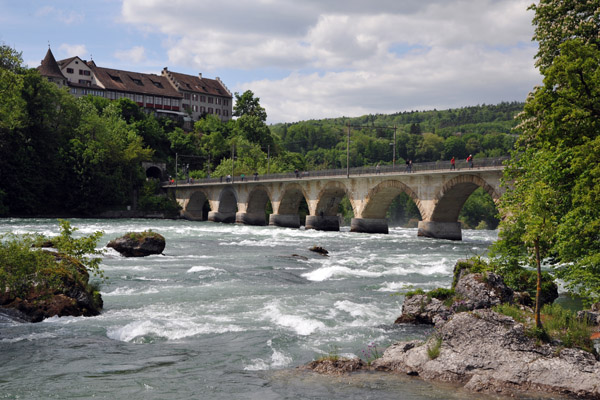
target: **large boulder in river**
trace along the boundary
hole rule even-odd
[[[142,257],[155,254],[162,254],[165,247],[165,238],[161,235],[157,233],[149,231],[143,232],[130,232],[121,237],[111,241],[106,246],[113,248],[124,256],[127,257]]]
[[[99,314],[103,306],[103,302],[99,292],[89,285],[89,275],[84,265],[74,258],[59,253],[47,252],[54,257],[55,262],[46,266],[35,273],[30,275],[24,274],[19,285],[13,285],[13,289],[7,288],[0,291],[0,313],[6,315],[11,319],[24,322],[39,322],[46,318],[57,316],[94,316]]]
[[[526,332],[524,325],[516,322],[511,318],[486,309],[454,314],[427,343],[403,342],[390,346],[380,359],[375,360],[371,366],[378,370],[389,371],[417,375],[426,380],[461,383],[467,389],[472,391],[516,395],[528,391],[539,391],[581,398],[600,399],[600,364],[592,353],[573,348],[562,348],[560,344],[542,344]]]

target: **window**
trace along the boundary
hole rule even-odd
[[[196,94],[192,94],[192,100],[194,101],[198,101],[198,95]]]
[[[79,84],[82,84],[87,86],[91,86],[91,81],[86,80],[82,79],[79,79]]]
[[[116,96],[115,92],[111,91],[108,91],[106,96],[109,99],[113,100],[117,97]]]
[[[198,106],[196,105],[192,105],[192,110],[193,112],[197,112],[198,110]]]
[[[179,107],[179,100],[177,99],[173,99],[172,102],[172,106],[175,107]]]
[[[77,88],[71,88],[70,90],[71,94],[77,94]]]
[[[223,110],[223,114],[224,116],[228,116],[228,110]]]
[[[166,106],[170,106],[171,104],[171,99],[169,98],[165,98],[164,101],[164,105]]]
[[[223,105],[227,106],[228,104],[229,106],[229,99],[223,99]]]
[[[213,108],[208,107],[210,108],[208,108],[208,113],[211,114],[213,114]]]
[[[66,69],[67,73],[72,74],[74,73],[74,69],[72,68],[68,68]]]
[[[203,113],[205,113],[206,112],[206,108],[203,106],[200,107],[200,112]]]
[[[184,99],[189,100],[191,96],[190,95],[189,93],[185,93],[184,95]]]
[[[162,105],[162,98],[160,97],[155,97],[155,104],[158,105]]]
[[[136,102],[140,102],[139,103],[143,102],[143,95],[139,94],[137,94],[135,95],[136,99]]]
[[[118,76],[113,75],[109,74],[108,74],[110,78],[116,82],[122,83],[122,81],[120,77]]]
[[[135,84],[139,86],[143,86],[143,84],[141,80],[136,78],[134,78],[130,76],[130,78]]]
[[[213,98],[209,96],[208,99],[208,103],[211,104],[213,103],[214,99]]]
[[[151,104],[155,103],[154,102],[153,96],[145,96],[145,102]]]
[[[220,109],[216,109],[215,111],[217,115],[221,115],[221,110]]]
[[[201,97],[200,95],[200,101],[202,102],[206,102],[206,96],[202,95]]]
[[[217,98],[216,100],[216,104],[220,104],[218,105],[222,104],[222,99],[221,98]]]
[[[85,70],[79,69],[79,75],[90,76],[90,72],[89,70]]]

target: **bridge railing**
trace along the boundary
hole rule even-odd
[[[408,174],[418,172],[451,170],[451,164],[449,160],[442,161],[413,163],[410,169],[406,164],[388,165],[380,165],[379,169],[375,166],[366,166],[347,169],[335,169],[308,171],[299,171],[297,176],[295,172],[259,175],[257,181],[274,181],[309,178],[321,178],[328,177],[345,176],[349,173],[350,176],[354,176],[384,174]],[[474,159],[472,168],[466,160],[457,160],[455,164],[456,171],[461,170],[501,167],[509,157],[482,158]],[[181,180],[172,183],[168,181],[163,182],[163,186],[176,185],[220,183],[226,183],[225,177],[199,179]],[[243,182],[255,181],[255,176],[244,176]],[[238,183],[243,180],[239,175],[232,178],[233,182]]]

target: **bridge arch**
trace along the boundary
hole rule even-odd
[[[295,183],[292,183],[285,186],[280,200],[278,209],[277,213],[282,215],[297,214],[300,203],[303,198],[309,204],[309,198],[303,187],[299,184]]]
[[[283,227],[296,228],[300,228],[299,208],[301,200],[305,200],[308,205],[309,203],[309,198],[303,186],[297,183],[290,183],[282,187],[281,194],[278,199],[273,199],[274,213],[269,216],[269,225]]]
[[[252,189],[248,196],[247,211],[249,213],[264,213],[266,210],[266,206],[269,201],[271,201],[272,196],[269,190],[266,186],[262,185],[258,185]]]
[[[364,206],[361,215],[362,218],[367,219],[385,219],[387,211],[395,197],[402,193],[406,193],[415,203],[422,217],[424,216],[424,209],[418,196],[409,186],[397,180],[387,180],[380,183],[371,189],[369,191],[364,201]]]
[[[208,213],[208,221],[227,223],[234,223],[236,219],[237,203],[238,196],[236,191],[230,186],[225,186],[220,192],[218,197],[217,206],[212,208],[217,208],[217,210]]]
[[[183,214],[186,219],[204,221],[208,219],[208,214],[210,210],[210,204],[209,199],[207,194],[204,190],[200,189],[193,192],[190,197],[184,210],[183,209]]]
[[[258,185],[251,190],[248,194],[246,206],[246,212],[236,213],[236,223],[240,223],[248,225],[260,225],[258,226],[266,225],[266,212],[267,204],[271,199],[271,194],[268,188],[264,185]]]
[[[348,189],[344,183],[336,181],[332,181],[327,183],[320,191],[317,197],[317,203],[315,209],[315,215],[320,216],[337,216],[339,204],[344,197],[348,195],[351,204],[354,212],[355,212],[354,200],[350,195]]]
[[[431,215],[430,220],[437,222],[457,222],[461,210],[464,204],[469,197],[477,188],[482,187],[492,198],[496,202],[500,199],[500,194],[495,188],[480,177],[476,175],[460,175],[453,178],[445,183],[436,194],[434,198],[434,208]]]
[[[231,212],[235,213],[237,210],[237,197],[238,199],[237,193],[234,189],[229,186],[225,186],[219,195],[219,201],[218,212],[223,213],[231,213]]]

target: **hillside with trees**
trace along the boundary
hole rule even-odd
[[[24,68],[20,53],[3,44],[0,48],[0,92],[5,100],[0,105],[0,215],[95,215],[104,210],[123,208],[136,203],[146,211],[165,209],[175,212],[177,207],[167,199],[157,201],[153,196],[160,189],[156,183],[148,182],[141,167],[141,161],[165,162],[170,176],[178,179],[246,175],[342,168],[346,168],[348,135],[350,167],[385,165],[395,163],[448,160],[452,157],[464,160],[470,153],[476,158],[508,155],[518,135],[513,117],[522,110],[523,103],[505,103],[445,110],[403,112],[389,115],[370,115],[354,118],[338,118],[268,125],[266,111],[251,91],[235,94],[234,119],[226,122],[213,115],[206,115],[196,122],[192,131],[185,131],[178,121],[147,114],[128,98],[113,101],[100,97],[77,98],[41,77],[37,70]],[[481,192],[475,194],[466,206],[462,221],[473,228],[485,221],[484,226],[496,228],[494,203]],[[409,198],[398,197],[388,215],[392,223],[405,223],[420,216]],[[348,218],[351,211],[348,201],[339,211]]]

